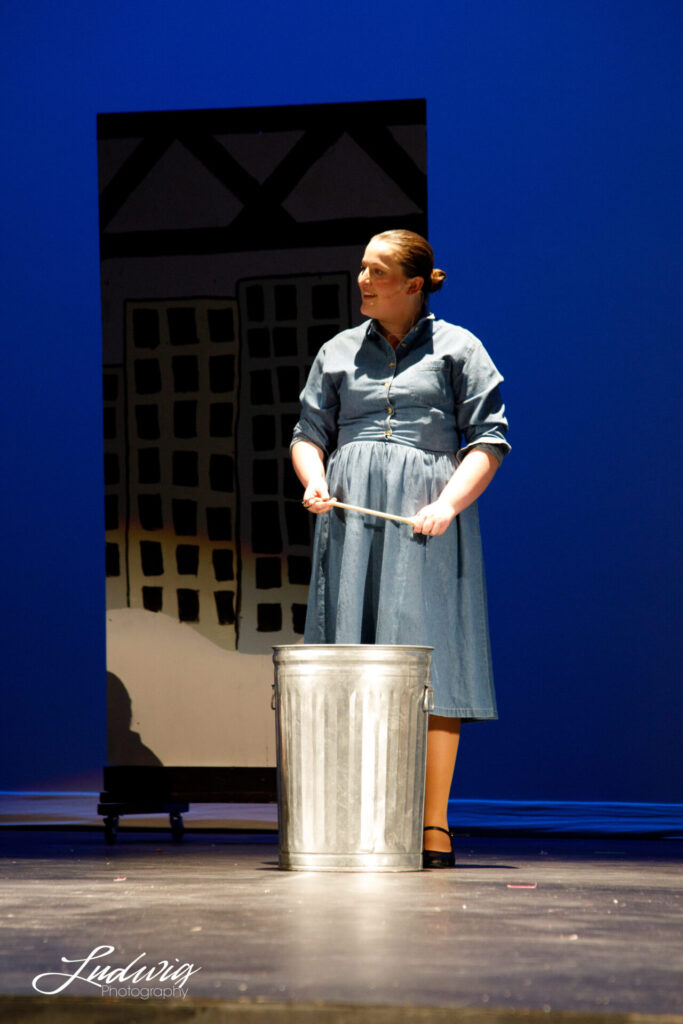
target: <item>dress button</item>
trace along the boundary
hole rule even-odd
[[[395,365],[394,361],[393,363],[392,361],[389,365],[389,367],[394,367]]]
[[[391,407],[387,407],[387,413],[391,414],[393,411]]]
[[[385,436],[388,437],[391,435],[392,431],[389,429],[388,428],[385,432]]]
[[[384,384],[385,388],[388,388],[390,386],[390,382],[385,382]]]

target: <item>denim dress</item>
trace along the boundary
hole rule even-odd
[[[308,440],[324,450],[329,494],[344,502],[409,517],[438,497],[462,458],[473,448],[488,450],[500,460],[508,453],[507,424],[499,388],[502,378],[479,340],[466,330],[425,314],[394,351],[371,320],[337,335],[320,348],[301,396],[302,412],[291,441]],[[420,644],[433,646],[434,714],[472,720],[497,718],[489,642],[485,579],[476,502],[458,515],[441,537],[416,536],[409,525],[339,509],[317,516],[304,641],[308,643]]]

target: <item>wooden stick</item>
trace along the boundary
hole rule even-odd
[[[382,512],[341,502],[333,498],[331,500],[335,506],[344,509],[358,512],[364,514],[404,523],[414,526],[414,518],[401,516]]]

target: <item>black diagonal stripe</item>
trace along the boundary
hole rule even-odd
[[[200,163],[239,200],[246,206],[258,199],[262,187],[259,181],[248,173],[214,137],[190,132],[177,136],[179,140]]]
[[[261,224],[270,217],[278,224],[278,230],[283,230],[286,225],[294,223],[292,218],[282,207],[282,203],[303,178],[306,173],[338,139],[343,131],[343,127],[337,123],[332,123],[324,127],[319,127],[314,131],[307,131],[283,159],[263,184],[261,190],[252,203],[240,213],[230,228],[237,234],[247,230],[252,223]]]
[[[420,170],[409,155],[399,144],[386,126],[381,124],[377,124],[370,127],[349,126],[348,133],[375,162],[422,211],[427,209],[427,178],[425,173]]]
[[[129,197],[145,178],[167,150],[175,138],[167,133],[145,137],[122,165],[100,195],[99,205],[100,219],[100,231],[104,230]]]

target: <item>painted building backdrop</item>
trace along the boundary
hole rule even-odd
[[[321,344],[358,319],[355,277],[364,241],[388,223],[427,232],[425,101],[411,101],[105,115],[98,118],[103,338],[108,691],[108,764],[149,764],[150,751],[164,766],[274,766],[274,721],[270,704],[273,646],[303,640],[314,520],[301,506],[302,488],[291,467],[289,446],[307,373]],[[133,732],[139,743],[124,742]]]
[[[681,801],[680,510],[678,455],[681,297],[681,41],[683,8],[678,0],[485,0],[436,3],[423,10],[398,0],[314,7],[303,0],[238,6],[211,0],[102,4],[10,0],[0,6],[2,73],[0,196],[2,215],[2,525],[3,777],[8,788],[98,787],[105,756],[105,615],[100,254],[114,270],[115,254],[98,250],[97,114],[426,99],[428,128],[429,232],[440,264],[450,275],[434,311],[480,335],[504,373],[513,452],[481,503],[500,722],[467,728],[453,792],[471,798]],[[109,360],[123,387],[124,326],[135,310],[159,313],[160,332],[170,332],[166,313],[179,299],[240,301],[234,283],[219,276],[210,290],[186,273],[181,283],[168,273],[164,290],[119,290],[117,338],[120,352]],[[207,171],[197,199],[229,216],[235,202]],[[110,194],[111,228],[126,236],[134,209],[113,202],[124,190],[121,180]],[[176,626],[201,645],[212,642],[177,615],[177,594],[162,595]],[[262,280],[273,272],[250,255],[238,280]],[[168,232],[188,230],[180,210],[160,202]],[[163,572],[189,581],[157,535],[139,539],[162,543]],[[197,153],[169,141],[188,171],[196,169]],[[195,344],[229,347],[228,340],[211,342],[207,317]],[[318,272],[313,260],[286,269],[293,278]],[[123,135],[108,167],[113,176],[126,147]],[[139,482],[137,465],[130,479],[152,496],[158,484]],[[188,500],[189,484],[172,484],[176,500]],[[174,359],[169,333],[164,335],[163,358]],[[349,189],[347,213],[364,197]],[[344,151],[332,169],[344,181]],[[166,488],[173,465],[160,469]],[[143,230],[139,260],[148,259]],[[139,349],[141,360],[163,350]],[[191,458],[175,468],[189,475]],[[146,149],[136,174],[152,159]],[[233,541],[210,542],[227,552]],[[177,357],[193,356],[191,341]]]

